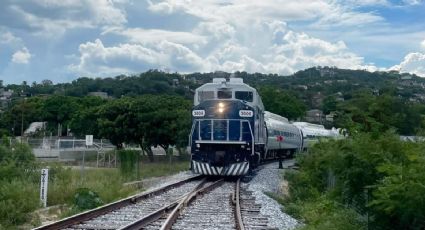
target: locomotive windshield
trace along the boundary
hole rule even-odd
[[[249,102],[253,102],[253,92],[247,91],[236,91],[235,94],[235,98],[241,100]]]
[[[200,98],[198,98],[200,102],[207,100],[215,99],[214,98],[214,91],[199,91],[199,95],[198,97]]]
[[[219,90],[218,92],[217,90],[217,95],[218,99],[231,99],[232,97],[232,91],[228,90]]]

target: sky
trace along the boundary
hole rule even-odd
[[[69,82],[80,77],[113,77],[117,75],[138,73],[153,69],[182,73],[224,71],[230,72],[239,71],[271,73],[286,75],[314,66],[334,66],[341,68],[381,71],[395,70],[416,74],[425,78],[425,0],[260,0],[74,0],[2,0],[0,11],[0,78],[5,83],[40,82],[47,78],[56,83]]]

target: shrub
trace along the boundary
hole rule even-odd
[[[138,160],[139,151],[127,150],[119,150],[118,152],[118,156],[120,164],[120,170],[122,174],[128,177],[134,176],[134,172],[135,173],[137,168]]]
[[[28,181],[24,180],[16,180],[12,181],[0,181],[0,224],[5,228],[22,224],[30,220],[31,216],[30,215],[31,212],[40,206],[40,203],[38,195],[38,187],[34,184]]]
[[[425,229],[425,201],[423,197],[425,190],[425,143],[402,142],[392,131],[380,135],[360,133],[348,139],[318,143],[305,154],[299,155],[298,160],[300,167],[300,171],[286,174],[289,184],[290,198],[288,202],[289,211],[301,216],[307,211],[297,206],[302,204],[311,205],[313,211],[319,209],[327,204],[327,200],[332,200],[329,211],[335,209],[335,214],[341,221],[346,220],[345,214],[357,216],[353,213],[363,216],[370,215],[370,229],[385,229],[389,228],[408,229]],[[311,219],[305,219],[308,224],[314,223]],[[324,215],[328,218],[334,218],[330,215]],[[319,213],[327,213],[323,209]],[[326,196],[326,201],[321,198]]]
[[[83,210],[92,209],[103,204],[103,201],[102,201],[97,193],[87,188],[78,188],[74,196],[74,204],[78,209]]]

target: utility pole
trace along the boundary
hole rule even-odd
[[[23,134],[23,108],[21,111],[21,142],[22,144]]]
[[[23,142],[24,126],[24,111],[26,99],[24,96],[23,101],[21,112],[21,141],[20,139],[21,143]]]

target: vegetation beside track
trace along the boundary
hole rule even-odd
[[[378,135],[367,133],[356,134],[346,139],[319,143],[306,153],[298,156],[299,170],[286,172],[285,177],[289,183],[289,196],[279,196],[278,200],[285,206],[285,211],[304,222],[303,229],[425,229],[425,201],[422,196],[425,192],[425,142],[409,142],[401,141],[398,136],[391,132],[386,133]]]
[[[134,171],[131,173],[122,173],[120,169],[110,168],[85,168],[83,178],[79,167],[70,167],[55,163],[44,164],[36,161],[28,146],[19,144],[11,146],[4,145],[0,145],[0,229],[14,229],[25,224],[25,228],[36,226],[41,224],[40,219],[34,211],[42,207],[39,200],[40,172],[41,168],[49,167],[48,206],[61,205],[65,205],[66,209],[62,217],[83,211],[77,204],[75,196],[83,187],[99,196],[101,202],[95,204],[99,205],[111,202],[138,192],[137,187],[123,186],[123,183],[135,180],[168,175],[188,169],[189,165],[188,161],[184,160],[174,161],[170,163],[168,159],[160,160],[154,163],[150,163],[142,156],[140,163],[140,170],[138,174]]]

